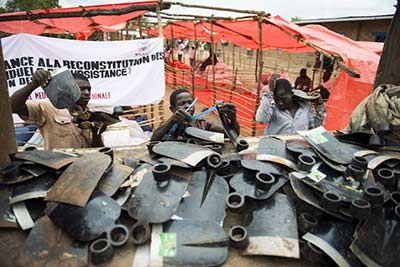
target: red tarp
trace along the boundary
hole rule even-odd
[[[342,129],[346,126],[349,118],[355,107],[367,96],[371,93],[376,71],[379,61],[379,56],[370,50],[365,48],[357,42],[331,31],[324,27],[317,25],[299,26],[293,23],[287,21],[278,16],[265,18],[269,22],[262,25],[262,44],[263,50],[272,49],[281,49],[293,52],[309,52],[314,50],[300,43],[294,38],[290,37],[287,33],[293,34],[298,36],[324,51],[334,55],[339,55],[345,64],[355,70],[360,74],[361,78],[353,78],[341,70],[327,103],[327,115],[325,126],[328,130]],[[239,46],[252,49],[258,49],[258,25],[257,21],[251,20],[240,20],[238,21],[216,21],[213,29],[215,42],[219,43],[223,41],[231,42]],[[171,38],[173,31],[174,38],[189,39],[194,39],[194,27],[192,22],[175,22],[164,27],[163,33],[167,38]],[[210,41],[210,24],[207,22],[203,22],[196,25],[197,40]],[[157,34],[158,30],[152,33]]]
[[[62,33],[67,32],[76,33],[80,36],[87,37],[95,31],[100,30],[107,32],[112,32],[120,30],[124,28],[127,21],[143,14],[146,11],[136,11],[122,15],[108,16],[95,16],[90,18],[82,17],[48,19],[38,19],[34,21],[27,20],[15,21],[10,21],[0,22],[0,31],[10,33],[28,33],[37,35],[43,33]],[[83,7],[87,10],[102,9],[121,9],[133,5],[156,4],[158,1],[147,1],[143,2],[139,2],[118,4],[113,4],[89,6]],[[46,13],[75,12],[83,10],[79,7],[73,7],[71,8],[45,9],[46,10],[33,10],[31,14]],[[10,13],[0,14],[0,16],[17,15],[25,15],[27,12],[16,12],[14,13]]]
[[[357,43],[366,49],[367,49],[379,55],[383,54],[382,53],[383,48],[384,44],[383,42],[377,42],[361,41],[357,41]]]

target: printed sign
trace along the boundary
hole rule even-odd
[[[39,67],[51,71],[66,66],[74,73],[81,73],[88,77],[92,88],[90,106],[112,106],[127,105],[131,106],[157,103],[163,98],[165,91],[163,42],[162,38],[156,38],[139,40],[106,42],[98,41],[83,41],[52,38],[26,34],[19,34],[4,38],[1,41],[4,57],[7,82],[10,95],[30,82],[33,74]],[[40,87],[31,94],[30,99],[35,100],[47,98],[45,94]]]

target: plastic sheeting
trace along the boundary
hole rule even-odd
[[[14,34],[17,33],[26,33],[38,35],[42,33],[62,33],[67,32],[76,33],[76,36],[80,39],[85,39],[96,30],[99,30],[107,32],[112,32],[120,30],[124,28],[127,21],[143,14],[146,11],[136,11],[122,15],[108,16],[94,16],[90,18],[86,17],[59,18],[51,19],[24,20],[16,21],[8,21],[0,22],[0,31]],[[84,7],[85,10],[105,9],[120,9],[135,5],[156,4],[158,1],[148,1],[144,2],[140,2],[117,4],[113,4],[89,6]],[[82,11],[82,7],[73,7],[71,8],[45,9],[46,10],[33,10],[31,14],[46,13],[75,12]],[[10,13],[0,14],[0,16],[17,15],[26,15],[26,12],[16,12],[14,13]]]

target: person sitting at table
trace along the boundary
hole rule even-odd
[[[187,126],[195,127],[201,129],[215,132],[224,133],[224,128],[221,126],[203,118],[191,119],[191,116],[194,114],[195,108],[194,106],[189,108],[193,101],[194,101],[192,96],[188,90],[184,89],[176,89],[170,96],[170,109],[173,114],[169,119],[162,124],[154,131],[150,141],[159,141],[167,139],[169,134],[174,135],[169,137],[175,138],[182,135],[184,131]],[[173,133],[169,133],[171,129],[174,125],[178,126]]]

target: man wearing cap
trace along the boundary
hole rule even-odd
[[[104,146],[99,134],[95,133],[100,133],[100,129],[94,129],[94,123],[84,120],[89,118],[90,114],[87,105],[91,97],[91,86],[87,77],[78,73],[74,73],[73,76],[81,91],[81,97],[73,106],[68,109],[58,109],[53,106],[49,100],[40,100],[36,101],[28,100],[31,93],[40,86],[47,86],[51,78],[51,73],[43,69],[38,69],[33,75],[31,82],[21,89],[16,91],[11,97],[11,102],[12,112],[18,114],[23,120],[36,122],[44,140],[44,149],[65,148],[84,148],[98,146]],[[75,122],[77,118],[81,121],[79,124]]]
[[[289,81],[285,79],[278,79],[272,78],[269,83],[269,90],[265,90],[261,103],[256,113],[256,121],[260,123],[269,123],[264,133],[267,135],[282,134],[292,134],[297,132],[311,129],[323,125],[325,117],[325,108],[321,97],[316,98],[313,103],[315,107],[315,110],[310,103],[294,95],[293,89]]]

